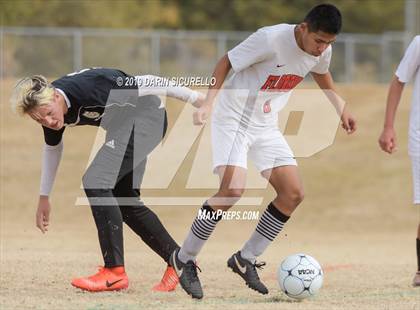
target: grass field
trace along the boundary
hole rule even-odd
[[[370,85],[340,85],[339,91],[347,101],[358,120],[358,131],[353,137],[339,132],[332,146],[310,158],[299,160],[300,170],[305,186],[306,198],[279,237],[261,258],[268,264],[260,274],[270,291],[270,295],[262,296],[248,289],[236,275],[227,270],[226,259],[243,244],[255,227],[257,221],[235,221],[221,222],[198,258],[205,297],[200,301],[193,301],[179,287],[175,292],[166,294],[152,293],[150,288],[160,279],[165,267],[162,261],[127,228],[125,232],[126,267],[130,281],[130,288],[123,292],[90,294],[74,289],[69,283],[73,277],[92,274],[102,262],[93,219],[87,206],[74,207],[76,197],[81,196],[80,181],[88,159],[91,144],[95,136],[95,128],[70,128],[65,134],[65,151],[51,200],[53,206],[50,231],[43,236],[36,228],[34,222],[38,191],[41,155],[43,140],[39,125],[27,119],[20,119],[11,113],[7,99],[10,93],[12,81],[2,81],[1,86],[0,124],[1,134],[1,250],[0,309],[220,309],[398,309],[420,310],[420,289],[410,287],[415,268],[415,238],[420,209],[411,206],[411,170],[406,148],[410,90],[405,92],[397,120],[399,151],[390,157],[379,150],[377,139],[382,127],[386,86]],[[325,271],[324,286],[315,298],[296,303],[281,293],[276,281],[276,269],[283,257],[296,252],[308,253],[318,259]],[[177,241],[181,244],[199,207],[151,206]],[[169,106],[170,123],[174,123],[180,104]],[[182,185],[175,182],[165,194],[174,196]],[[260,191],[264,196],[264,206],[273,197],[272,189]],[[207,190],[193,195],[208,196],[212,191]],[[262,211],[265,206],[251,208]]]

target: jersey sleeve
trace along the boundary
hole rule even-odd
[[[229,51],[228,52],[228,57],[232,66],[232,68],[236,73],[254,64],[262,61],[270,57],[273,52],[268,40],[266,31],[263,29],[259,29],[238,45]]]
[[[329,46],[320,57],[319,63],[312,68],[311,71],[312,72],[320,74],[325,74],[329,71],[329,67],[331,60],[332,52],[332,48],[333,47]]]
[[[63,149],[63,143],[61,140],[60,143],[54,146],[46,145],[44,147],[42,163],[41,179],[40,184],[40,195],[45,196],[49,196],[53,187],[54,182],[62,155]]]
[[[396,74],[400,82],[405,83],[410,82],[414,75],[414,74],[418,69],[420,65],[420,36],[416,36],[412,42],[411,42],[406,51],[403,58],[400,63],[397,69]]]
[[[51,146],[55,146],[59,144],[61,142],[64,130],[65,130],[65,127],[59,130],[55,130],[42,126],[44,134],[44,140],[47,145]]]
[[[189,103],[195,103],[199,99],[204,99],[202,94],[187,87],[182,86],[178,86],[172,81],[165,78],[152,75],[144,75],[142,76],[136,76],[138,87],[139,96],[153,95],[162,96],[166,96],[174,98]]]

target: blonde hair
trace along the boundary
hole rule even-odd
[[[12,109],[21,115],[23,115],[27,113],[33,109],[38,106],[43,105],[50,103],[54,96],[54,87],[50,85],[45,77],[41,75],[36,75],[24,78],[18,82],[14,88],[11,100]]]

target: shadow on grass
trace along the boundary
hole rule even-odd
[[[303,302],[301,300],[293,299],[288,297],[284,295],[279,295],[277,296],[271,297],[267,299],[260,300],[257,302],[262,303],[294,303],[292,304],[297,303]]]

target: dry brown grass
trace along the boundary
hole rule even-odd
[[[75,197],[81,195],[80,182],[95,134],[95,128],[72,128],[65,133],[65,151],[52,197],[53,208],[50,231],[44,236],[35,228],[34,220],[39,182],[42,136],[38,125],[28,120],[21,120],[11,113],[7,101],[12,82],[1,82],[1,188],[1,257],[0,304],[2,309],[135,309],[143,308],[248,309],[420,309],[420,290],[409,287],[415,268],[415,236],[420,210],[411,207],[411,182],[410,165],[406,150],[406,138],[410,91],[406,91],[398,116],[399,151],[391,157],[380,151],[376,142],[382,126],[386,86],[362,85],[340,86],[341,95],[347,99],[359,122],[358,132],[350,138],[340,131],[333,146],[311,158],[300,160],[300,169],[306,189],[306,198],[282,234],[262,257],[269,265],[261,274],[270,289],[269,296],[260,296],[246,288],[237,276],[227,271],[226,259],[241,246],[253,229],[255,222],[222,222],[200,255],[199,262],[203,270],[200,276],[204,285],[205,299],[199,302],[193,301],[179,288],[171,294],[154,294],[149,289],[160,278],[165,266],[131,231],[125,229],[125,244],[127,268],[131,284],[126,292],[93,294],[83,293],[71,287],[69,283],[71,277],[90,274],[101,261],[96,232],[89,207],[74,207]],[[281,259],[295,252],[305,252],[317,258],[326,270],[324,287],[314,299],[298,302],[291,301],[280,292],[275,278],[276,269]],[[152,207],[176,239],[181,243],[187,232],[198,207],[161,207]],[[273,191],[264,190],[265,204],[272,197]],[[170,117],[172,124],[178,108],[170,107]]]

